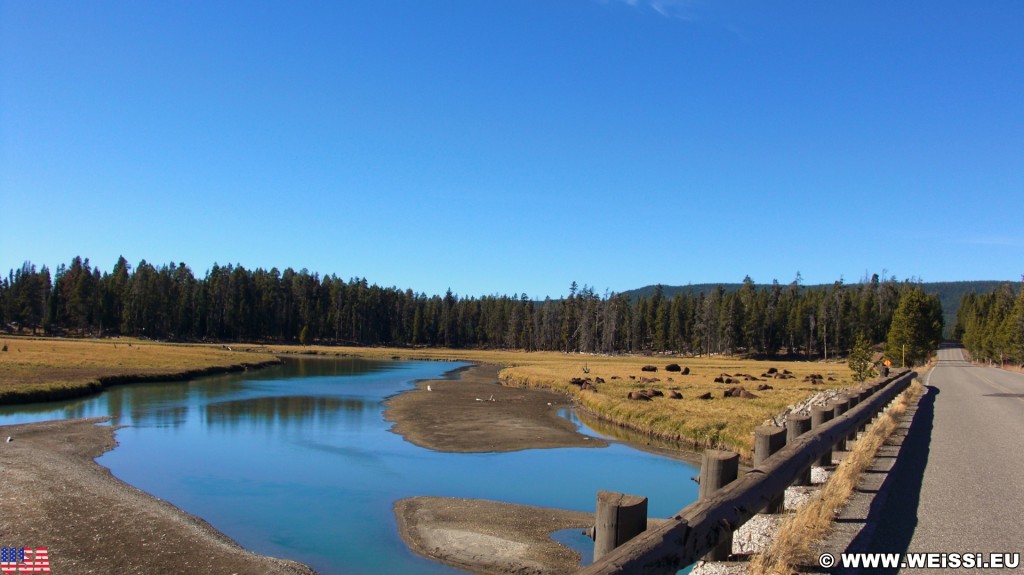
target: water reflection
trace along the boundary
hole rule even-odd
[[[272,396],[206,404],[202,419],[205,425],[236,428],[244,425],[251,428],[272,429],[304,426],[314,423],[321,425],[346,425],[359,429],[367,417],[376,417],[380,409],[379,402],[371,402],[358,398],[344,398],[301,396]]]
[[[384,398],[371,379],[374,374],[403,371],[405,364],[394,362],[347,359],[298,358],[285,360],[282,365],[245,373],[206,377],[192,382],[142,383],[113,386],[99,395],[56,402],[10,406],[0,406],[0,425],[66,418],[111,417],[114,425],[155,426],[161,427],[184,425],[189,407],[202,407],[203,420],[215,425],[244,424],[260,427],[271,427],[277,423],[300,425],[304,418],[328,419],[337,422],[341,416],[346,424],[356,425],[379,412],[379,401]],[[298,386],[305,394],[294,395]],[[436,364],[445,368],[449,364]]]
[[[679,457],[699,463],[700,455],[692,452],[692,447],[687,443],[669,440],[652,436],[619,426],[586,413],[570,409],[563,409],[559,411],[559,415],[576,424],[581,432],[605,439],[626,442],[634,446],[656,450],[672,452],[674,456]]]
[[[399,537],[391,506],[400,498],[423,495],[476,498],[592,512],[598,489],[648,495],[651,516],[666,517],[696,498],[693,467],[617,444],[601,449],[546,449],[504,453],[450,454],[421,449],[393,433],[382,412],[385,398],[410,388],[416,379],[434,378],[466,364],[426,362],[389,362],[300,358],[266,370],[208,378],[188,383],[137,384],[114,387],[100,395],[61,403],[0,408],[0,424],[69,417],[111,416],[115,424],[126,426],[117,432],[119,446],[98,459],[117,477],[205,519],[248,549],[305,562],[322,574],[413,573],[419,575],[453,575],[459,571],[413,556]],[[618,438],[616,431],[567,411],[565,416]],[[586,546],[579,538],[566,533],[566,542]]]

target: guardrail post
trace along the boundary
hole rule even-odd
[[[862,388],[860,391],[860,402],[866,402],[874,392],[871,388]],[[859,431],[865,433],[868,427],[874,419],[874,413],[872,416],[865,419],[864,423],[860,426]]]
[[[753,464],[755,468],[786,445],[786,429],[775,426],[760,426],[755,429]],[[784,491],[772,497],[763,512],[769,514],[780,513],[784,511]]]
[[[812,422],[810,416],[800,416],[790,415],[786,423],[787,433],[786,444],[793,444],[799,436],[811,430]],[[811,484],[811,470],[809,465],[801,476],[794,481],[793,485],[800,486],[807,486]]]
[[[812,430],[822,426],[833,418],[833,409],[830,405],[825,407],[814,407],[811,412]],[[832,450],[830,449],[821,456],[817,463],[819,466],[826,467],[832,465]]]
[[[596,520],[594,534],[594,561],[642,532],[646,529],[648,498],[641,496],[630,495],[607,491],[598,491],[597,500]]]
[[[840,395],[832,405],[833,409],[833,419],[840,417],[842,415],[849,410],[850,405],[850,401],[849,397],[845,395]],[[846,438],[840,438],[833,448],[833,452],[839,452],[846,451]]]
[[[860,400],[860,394],[859,390],[853,390],[847,394],[848,402],[847,411],[851,410],[859,404]],[[854,427],[847,438],[847,445],[849,446],[856,442],[858,435],[858,429]]]
[[[699,499],[705,499],[724,486],[737,479],[739,457],[737,453],[717,450],[706,450],[703,455],[700,474]],[[718,545],[703,557],[705,561],[719,561],[727,559],[731,555],[733,535],[730,531],[721,535]]]

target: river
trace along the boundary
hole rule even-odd
[[[416,380],[436,379],[466,363],[310,359],[288,359],[280,367],[191,381],[115,386],[94,397],[56,403],[0,407],[0,425],[63,418],[110,416],[114,425],[125,426],[117,431],[118,446],[97,460],[118,478],[206,520],[250,551],[306,562],[323,575],[394,573],[436,575],[462,572],[413,555],[399,538],[392,506],[397,499],[419,495],[477,498],[593,512],[598,489],[648,495],[651,516],[668,517],[697,498],[696,469],[681,461],[644,452],[618,442],[606,448],[535,449],[508,453],[456,454],[435,452],[406,442],[383,417],[383,400],[413,387]],[[584,537],[561,533],[558,540],[578,546],[587,546]],[[583,433],[599,434],[582,426]]]

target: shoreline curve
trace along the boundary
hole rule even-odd
[[[317,575],[310,567],[294,561],[265,556],[246,550],[202,519],[121,481],[94,459],[116,446],[113,426],[98,425],[109,418],[91,418],[0,426],[0,434],[12,439],[0,444],[0,481],[3,485],[0,512],[5,518],[3,533],[6,542],[31,547],[47,547],[53,573],[123,573],[170,574],[197,572],[256,573],[271,575]]]

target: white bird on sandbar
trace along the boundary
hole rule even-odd
[[[431,387],[429,384],[427,387],[427,391],[432,391]]]

